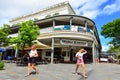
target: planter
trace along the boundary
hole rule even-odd
[[[2,61],[0,61],[0,70],[3,70],[5,65],[4,66],[4,62]]]

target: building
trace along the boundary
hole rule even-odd
[[[85,48],[88,52],[88,55],[86,55],[87,59],[89,58],[89,61],[95,62],[98,57],[98,55],[101,50],[101,45],[100,41],[96,27],[95,22],[90,19],[86,17],[82,16],[76,15],[75,11],[74,11],[69,3],[70,2],[64,2],[57,4],[44,9],[40,11],[36,12],[26,15],[15,18],[11,20],[10,21],[11,25],[17,24],[18,23],[22,21],[30,20],[31,19],[35,21],[36,23],[40,28],[40,34],[36,40],[46,45],[48,45],[52,47],[49,49],[39,49],[41,54],[41,58],[47,58],[49,61],[50,59],[52,64],[54,60],[55,59],[62,59],[66,62],[70,62],[75,61],[75,55],[77,51],[81,48]],[[12,32],[9,36],[10,37],[17,37],[18,33],[18,27],[13,26],[12,28],[11,26]]]

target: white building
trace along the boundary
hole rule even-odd
[[[81,48],[85,48],[88,52],[89,55],[86,55],[89,57],[87,59],[93,62],[95,62],[96,58],[97,58],[99,53],[101,50],[101,45],[100,41],[96,27],[95,22],[90,19],[86,17],[77,15],[76,14],[69,3],[70,2],[63,2],[49,7],[37,12],[22,16],[10,20],[11,25],[13,25],[19,23],[23,21],[26,21],[31,19],[35,21],[40,28],[40,34],[37,39],[37,40],[47,45],[51,46],[51,49],[39,49],[41,54],[42,59],[46,57],[49,61],[50,59],[52,64],[53,60],[54,59],[64,59],[65,62],[75,61],[75,53]],[[11,37],[17,37],[18,31],[18,27],[13,26],[12,29],[12,34],[8,35]]]

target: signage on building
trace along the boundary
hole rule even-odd
[[[87,46],[87,41],[83,41],[71,40],[65,39],[61,39],[60,42],[62,45],[68,45],[81,46]]]

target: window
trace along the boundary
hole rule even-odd
[[[54,13],[53,16],[58,16],[60,14],[58,13]]]
[[[46,52],[46,56],[51,56],[51,52]]]
[[[70,25],[64,25],[63,31],[64,30],[70,30]]]
[[[62,56],[66,56],[66,51],[63,51],[62,54]]]
[[[51,17],[51,15],[47,15],[47,16],[44,17],[47,18]]]

